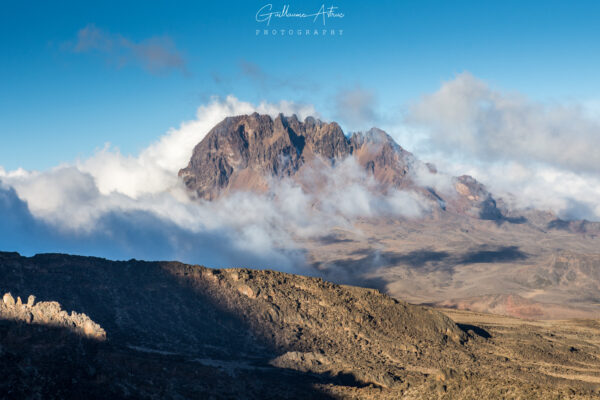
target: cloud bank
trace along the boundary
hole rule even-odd
[[[274,116],[281,112],[288,115],[296,114],[301,118],[316,114],[312,106],[288,102],[251,104],[230,96],[223,100],[216,98],[198,109],[196,118],[170,130],[136,156],[126,155],[109,146],[96,152],[92,157],[44,171],[5,171],[0,168],[0,218],[7,221],[0,230],[0,236],[5,250],[15,250],[28,254],[45,251],[76,253],[122,259],[135,258],[172,259],[215,266],[257,266],[299,272],[305,263],[303,250],[296,245],[298,239],[319,236],[335,225],[351,227],[353,218],[387,215],[413,217],[427,211],[427,205],[414,193],[400,192],[387,196],[377,195],[371,189],[376,184],[353,159],[314,170],[306,170],[306,174],[318,174],[326,189],[317,195],[309,194],[291,180],[273,181],[269,193],[237,193],[212,202],[191,200],[176,173],[187,164],[194,148],[215,125],[227,116],[257,112]]]
[[[410,116],[412,121],[428,127],[431,140],[448,151],[457,151],[481,158],[496,160],[536,161],[577,172],[598,172],[600,156],[600,121],[591,120],[582,107],[575,104],[552,104],[536,103],[516,93],[503,93],[493,90],[484,82],[467,73],[463,73],[450,82],[445,82],[438,91],[424,97],[412,107]]]
[[[302,119],[309,115],[318,115],[311,105],[288,102],[251,104],[230,96],[224,99],[215,98],[198,108],[196,118],[171,129],[137,155],[124,155],[111,146],[98,150],[92,157],[61,165],[46,171],[6,171],[0,167],[0,238],[4,250],[15,250],[27,254],[44,251],[78,253],[120,259],[137,258],[172,259],[215,266],[258,266],[303,273],[306,262],[304,250],[296,244],[307,238],[321,236],[333,227],[352,228],[354,219],[364,217],[418,217],[428,213],[434,205],[414,192],[396,191],[384,196],[373,189],[377,184],[351,157],[339,163],[305,168],[302,180],[320,185],[319,190],[306,191],[290,180],[273,181],[269,193],[237,193],[214,202],[192,201],[177,176],[178,170],[187,164],[194,148],[215,125],[227,116],[257,112],[274,116],[281,112],[287,115],[296,114]],[[495,91],[484,82],[464,73],[412,105],[403,128],[419,134],[422,139],[421,158],[435,161],[442,170],[454,175],[469,174],[486,184],[496,196],[501,196],[513,206],[552,210],[565,219],[600,219],[600,179],[598,149],[598,124],[579,107],[539,104],[518,95]],[[450,175],[430,174],[425,164],[415,163],[414,181],[443,193],[453,191]],[[352,103],[351,110],[365,108],[369,119],[369,99]]]
[[[545,103],[535,102],[517,93],[507,93],[493,89],[485,82],[466,72],[452,80],[444,83],[438,91],[425,96],[411,105],[406,117],[407,126],[421,136],[420,155],[432,159],[449,172],[456,174],[468,173],[485,183],[493,192],[511,200],[515,207],[532,207],[551,210],[564,218],[584,218],[600,220],[600,122],[592,117],[583,106],[575,104]]]

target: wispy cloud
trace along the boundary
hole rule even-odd
[[[365,130],[375,125],[378,119],[378,115],[376,111],[377,103],[375,93],[358,85],[351,89],[342,89],[336,93],[333,100],[334,110],[334,114],[337,119],[344,124],[350,126],[355,130]]]
[[[152,37],[138,41],[127,38],[119,34],[101,30],[91,23],[78,31],[75,41],[67,42],[64,46],[75,53],[90,53],[100,55],[110,64],[119,68],[129,65],[135,65],[155,74],[173,70],[178,70],[187,75],[186,61],[168,36]]]
[[[267,74],[256,64],[252,62],[245,60],[240,60],[239,65],[242,74],[246,76],[251,79],[264,83],[267,79]]]
[[[319,90],[319,87],[309,75],[300,74],[296,75],[287,75],[280,73],[275,74],[268,72],[258,64],[254,62],[245,59],[241,59],[238,64],[239,69],[241,76],[247,79],[257,85],[262,92],[267,92],[284,89],[289,89],[296,92],[309,93],[313,94]]]
[[[464,73],[445,83],[435,92],[424,96],[410,106],[406,121],[414,137],[418,135],[423,139],[418,150],[421,156],[432,159],[445,170],[455,174],[469,173],[487,185],[493,192],[504,197],[518,207],[531,207],[553,211],[564,218],[583,218],[600,220],[600,126],[600,122],[580,104],[554,102],[550,103],[536,102],[519,93],[502,91],[492,88],[484,81],[468,73]]]
[[[432,144],[443,149],[448,153],[459,151],[479,158],[491,160],[535,161],[577,172],[597,172],[600,168],[600,121],[590,118],[581,106],[576,104],[567,104],[534,102],[517,93],[505,93],[493,89],[483,81],[466,72],[443,84],[437,92],[425,96],[412,107],[408,121],[426,128]]]

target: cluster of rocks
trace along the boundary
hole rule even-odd
[[[35,303],[36,299],[34,295],[30,295],[25,304],[19,296],[15,300],[11,293],[5,293],[0,304],[0,318],[20,321],[30,324],[40,324],[52,326],[64,327],[68,328],[89,338],[100,340],[106,340],[106,332],[101,326],[89,318],[86,314],[73,311],[69,314],[67,311],[63,310],[58,302],[53,301]]]
[[[456,191],[460,196],[453,199],[449,199],[452,209],[460,213],[462,213],[486,220],[500,220],[504,219],[504,214],[509,210],[500,210],[502,209],[485,186],[469,175],[464,175],[454,178],[454,186]],[[516,219],[512,222],[517,222]]]

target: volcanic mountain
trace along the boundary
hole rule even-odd
[[[302,123],[296,116],[286,117],[281,114],[274,119],[269,116],[256,113],[250,115],[228,117],[212,129],[194,149],[188,166],[180,170],[179,174],[186,186],[200,198],[211,200],[235,191],[266,191],[273,180],[291,178],[306,191],[319,191],[319,184],[314,172],[333,167],[348,158],[352,158],[376,183],[376,190],[383,193],[395,189],[409,189],[438,204],[441,209],[447,208],[459,212],[471,212],[485,219],[502,219],[502,213],[496,206],[496,202],[484,186],[468,175],[454,178],[455,191],[445,199],[431,187],[418,185],[416,173],[437,174],[434,165],[423,163],[399,145],[384,131],[374,128],[366,132],[357,132],[347,137],[336,122],[326,123],[308,116]]]
[[[307,260],[314,273],[336,281],[374,287],[403,300],[503,313],[524,317],[532,314],[525,310],[534,307],[538,316],[546,318],[558,315],[562,317],[600,316],[599,298],[600,278],[595,271],[600,267],[600,224],[586,221],[564,221],[544,210],[515,208],[490,193],[484,185],[469,175],[451,177],[437,171],[433,165],[421,161],[400,146],[385,132],[376,128],[346,136],[337,122],[326,123],[310,117],[301,122],[296,116],[279,115],[275,118],[256,113],[226,118],[212,129],[194,149],[189,164],[178,173],[192,195],[197,198],[215,201],[237,192],[276,192],[278,182],[287,181],[320,198],[329,183],[323,176],[339,177],[334,172],[351,162],[372,183],[366,189],[384,196],[398,192],[415,193],[429,211],[418,217],[410,218],[391,214],[354,218],[350,226],[338,225],[316,237],[298,238],[298,245],[307,253]],[[531,306],[514,307],[515,299],[523,299],[520,304],[536,304]],[[441,181],[448,183],[441,189],[431,182]],[[345,191],[342,183],[337,190]]]

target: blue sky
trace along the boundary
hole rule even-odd
[[[327,21],[327,28],[344,29],[341,37],[267,37],[254,34],[263,26],[255,21],[256,10],[270,1],[191,2],[66,2],[3,2],[0,6],[0,136],[0,165],[9,170],[17,168],[43,169],[89,155],[109,141],[123,152],[135,154],[170,128],[193,117],[198,106],[214,95],[235,94],[239,99],[252,102],[288,100],[311,103],[327,118],[336,118],[335,99],[343,89],[358,89],[371,94],[376,112],[383,114],[401,113],[405,104],[433,91],[465,70],[498,88],[514,90],[540,101],[597,101],[600,85],[597,73],[600,68],[600,3],[589,1],[340,1],[324,3],[338,6],[345,18]],[[149,69],[145,60],[127,52],[157,42],[181,61]],[[110,52],[84,46],[77,50],[78,32],[87,27],[112,44]],[[274,10],[288,3],[292,11],[316,12],[323,1],[272,2]],[[273,27],[313,28],[309,20],[272,21]]]

